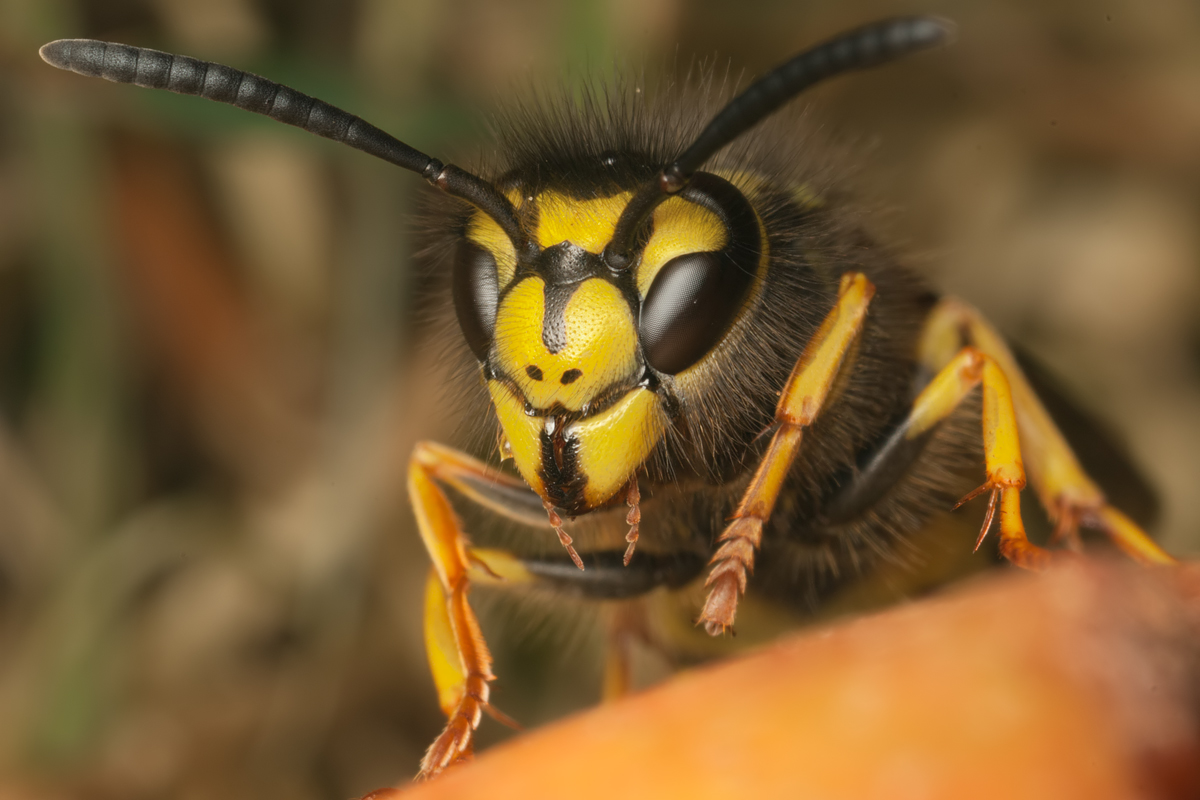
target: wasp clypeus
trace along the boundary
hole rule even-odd
[[[1088,477],[1001,336],[968,304],[936,294],[870,237],[784,124],[759,124],[807,87],[838,74],[880,65],[947,42],[951,27],[936,18],[910,16],[867,25],[815,46],[770,72],[712,115],[694,95],[657,102],[639,91],[614,91],[571,108],[524,109],[499,130],[502,160],[472,173],[430,157],[348,113],[281,85],[225,66],[155,51],[88,40],[58,40],[41,49],[46,62],[78,73],[227,102],[338,141],[420,174],[447,197],[426,255],[450,277],[454,312],[498,425],[499,457],[514,463],[519,478],[442,444],[420,442],[411,457],[407,489],[433,566],[426,593],[426,647],[447,725],[423,758],[422,775],[433,775],[470,753],[473,734],[488,704],[493,661],[467,597],[472,583],[539,585],[596,598],[627,598],[703,578],[706,595],[696,621],[711,635],[731,631],[752,575],[807,593],[880,559],[956,497],[986,499],[980,542],[998,516],[999,550],[1010,562],[1033,569],[1053,556],[1026,537],[1018,498],[1028,479],[1055,526],[1055,539],[1074,546],[1081,524],[1098,529],[1132,557],[1152,563],[1171,560]],[[445,486],[492,512],[558,535],[560,558],[472,547],[444,491]],[[590,547],[577,551],[567,519],[588,519]],[[986,464],[982,486],[964,486],[964,457]]]

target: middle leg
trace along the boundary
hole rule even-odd
[[[959,505],[983,494],[989,495],[987,510],[975,547],[979,547],[990,528],[998,510],[1000,517],[1000,552],[1011,562],[1026,568],[1040,568],[1048,559],[1050,553],[1028,541],[1020,513],[1020,492],[1026,484],[1011,388],[1005,373],[995,360],[972,345],[961,349],[916,398],[911,414],[904,424],[903,436],[913,439],[920,438],[952,413],[977,386],[981,386],[983,395],[982,428],[987,479],[984,484],[962,499]]]

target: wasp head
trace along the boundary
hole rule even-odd
[[[514,463],[530,486],[547,501],[575,515],[607,504],[630,480],[661,439],[668,424],[663,382],[695,365],[718,340],[748,296],[763,255],[760,222],[741,193],[724,179],[703,173],[687,196],[673,197],[656,209],[636,258],[628,268],[613,269],[602,255],[633,192],[581,198],[556,190],[508,192],[533,246],[519,255],[509,236],[485,214],[476,213],[468,222],[456,256],[453,292],[462,332],[480,362]]]

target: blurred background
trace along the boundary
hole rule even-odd
[[[344,798],[408,778],[442,723],[421,648],[420,604],[427,564],[403,495],[405,458],[418,437],[460,444],[467,437],[447,402],[440,328],[428,326],[422,279],[409,268],[420,179],[270,121],[208,102],[84,79],[43,65],[36,48],[53,38],[95,37],[186,53],[256,71],[353,111],[439,158],[469,160],[485,150],[488,119],[516,90],[638,70],[680,70],[700,58],[747,80],[821,37],[881,16],[918,11],[942,13],[961,25],[956,47],[814,90],[802,101],[860,153],[853,180],[882,212],[877,224],[941,288],[965,297],[1054,371],[1077,399],[1113,424],[1163,496],[1158,536],[1177,555],[1200,551],[1200,207],[1200,7],[1192,0],[912,0],[729,2],[725,0],[358,0],[0,0],[0,798]],[[531,726],[597,700],[600,635],[576,628],[568,655],[554,622],[507,624],[493,612],[483,622],[500,660],[497,705]],[[485,720],[484,743],[507,734]]]

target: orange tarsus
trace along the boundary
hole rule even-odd
[[[468,691],[463,702],[449,721],[443,731],[430,746],[423,757],[416,780],[425,780],[438,774],[456,762],[469,758],[472,753],[472,737],[482,711],[486,704],[475,692]],[[468,683],[477,676],[473,675],[468,677]]]
[[[707,634],[718,635],[732,629],[740,594],[745,592],[749,574],[753,571],[755,551],[761,541],[764,520],[757,516],[748,514],[734,519],[717,540],[723,543],[710,560],[712,568],[705,584],[710,590],[697,624],[704,624]]]
[[[697,624],[703,624],[707,634],[711,636],[721,635],[728,631],[733,634],[733,623],[738,603],[740,582],[733,570],[729,568],[721,570],[722,565],[711,573],[705,585],[710,591],[703,610]]]

